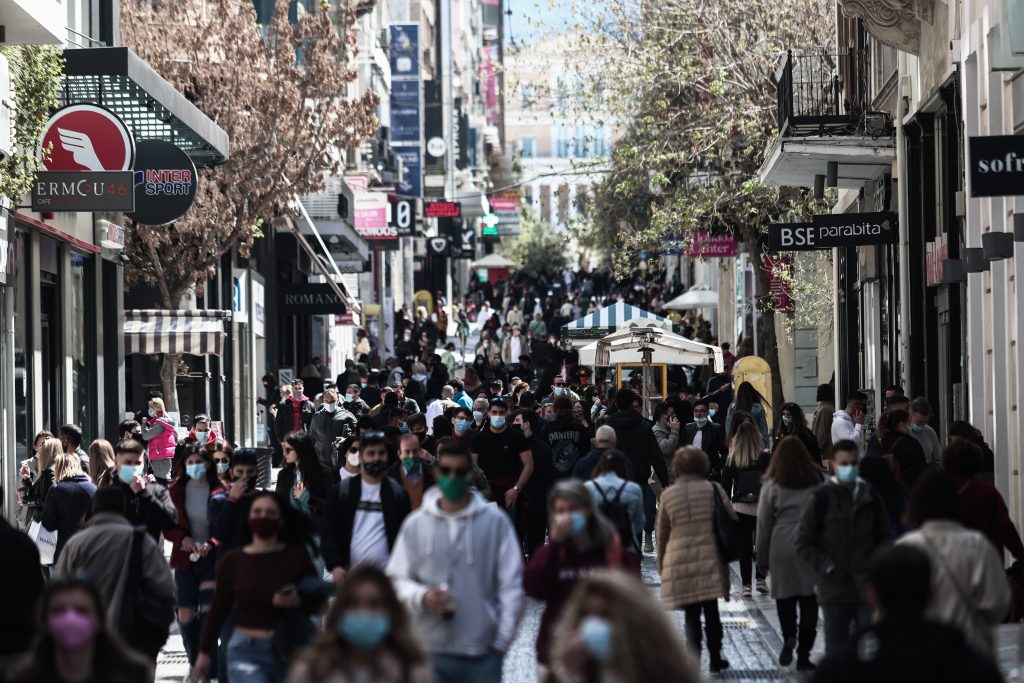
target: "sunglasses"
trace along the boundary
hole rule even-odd
[[[226,457],[216,457],[215,455],[214,459],[215,463],[228,463],[230,462],[230,458]]]
[[[455,478],[465,478],[469,471],[468,469],[464,468],[442,467],[438,467],[439,473],[443,476]]]

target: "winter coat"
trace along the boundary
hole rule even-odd
[[[725,433],[723,427],[710,420],[701,428],[696,422],[690,422],[683,427],[679,445],[684,446],[694,445],[697,433],[701,432],[701,449],[708,455],[712,477],[717,478],[720,472],[727,451]]]
[[[292,397],[288,397],[278,402],[278,410],[275,419],[276,434],[278,439],[282,440],[293,431],[295,403]],[[300,418],[300,431],[306,431],[316,410],[314,403],[305,397],[299,402]]]
[[[933,520],[925,522],[918,530],[904,535],[897,543],[915,546],[930,557],[932,568],[931,579],[932,599],[925,613],[926,618],[958,628],[963,631],[970,643],[984,652],[993,652],[995,626],[1002,622],[1010,607],[1011,593],[1002,562],[983,534],[966,528],[953,520]]]
[[[335,403],[339,407],[332,413],[328,412],[322,408],[312,416],[309,431],[313,439],[318,459],[322,467],[327,470],[335,469],[337,457],[335,442],[336,437],[346,438],[355,432],[357,418],[340,404]]]
[[[657,553],[657,567],[662,580],[661,595],[663,601],[670,609],[720,598],[728,598],[730,586],[728,567],[720,558],[713,529],[714,505],[713,495],[717,494],[731,515],[735,516],[728,498],[719,485],[709,482],[703,477],[684,475],[664,491],[661,498],[656,527]]]
[[[186,509],[186,488],[190,480],[188,477],[179,477],[171,482],[167,488],[169,496],[177,511],[178,521],[175,526],[164,531],[164,538],[172,544],[172,549],[169,564],[172,569],[181,571],[191,569],[191,563],[188,552],[182,549],[181,544],[184,538],[192,536],[192,532]],[[210,537],[213,538],[213,527],[214,515],[212,502],[214,497],[225,492],[219,481],[209,483],[209,490],[207,506],[207,518],[210,529]]]
[[[770,571],[772,596],[776,600],[813,595],[817,577],[814,568],[796,554],[794,547],[802,511],[819,487],[813,486],[801,489],[793,489],[780,486],[771,480],[766,480],[762,487],[758,506],[756,543],[759,568],[766,573]]]
[[[310,519],[314,529],[319,530],[323,512],[325,498],[328,492],[329,484],[326,472],[317,472],[317,480],[302,479],[305,489],[301,502],[293,497],[293,493],[296,483],[296,473],[300,470],[295,466],[286,466],[279,472],[275,486],[275,493],[289,501],[292,506],[301,511]]]
[[[64,480],[51,487],[45,501],[41,522],[43,527],[51,531],[57,531],[57,537],[54,558],[58,559],[63,548],[74,533],[80,529],[91,506],[96,487],[85,475],[78,475]]]
[[[639,536],[643,531],[645,520],[643,504],[643,493],[639,485],[632,481],[626,482],[613,472],[607,471],[596,478],[584,483],[592,497],[595,507],[599,508],[606,500],[614,500],[618,491],[622,488],[622,493],[618,496],[618,501],[625,506],[629,514],[634,535]],[[623,539],[623,545],[627,548],[632,547],[628,539]]]
[[[873,553],[891,539],[892,531],[883,501],[870,484],[860,479],[853,491],[833,478],[816,492],[802,510],[794,548],[798,557],[811,564],[820,576],[818,599],[821,604],[840,603],[861,603],[867,582],[867,570]]]
[[[680,444],[680,427],[670,428],[655,421],[652,430],[657,441],[661,454],[666,462],[666,466],[671,478],[671,463],[675,452]]]
[[[516,533],[506,512],[474,492],[467,507],[454,513],[445,512],[439,505],[440,491],[436,486],[426,492],[422,506],[407,517],[393,548],[387,569],[400,598],[412,614],[415,631],[424,639],[427,650],[431,653],[475,657],[494,651],[507,652],[514,640],[523,606],[523,575],[522,552]],[[428,589],[447,583],[456,601],[454,616],[448,619],[424,610],[423,599]]]
[[[32,504],[33,512],[32,521],[41,522],[45,503],[49,490],[53,486],[55,478],[55,472],[52,466],[42,471],[32,484],[25,498],[26,503]]]
[[[607,417],[604,423],[615,430],[618,449],[624,452],[632,467],[634,481],[644,488],[647,484],[652,466],[656,477],[663,487],[668,485],[668,470],[649,422],[640,415],[632,411],[619,411]]]
[[[127,501],[126,518],[131,526],[145,526],[148,533],[155,541],[159,539],[161,533],[176,526],[178,522],[178,514],[166,488],[159,483],[147,482],[146,487],[136,494],[129,485],[118,479],[116,471],[111,471],[106,478],[100,480],[99,486],[110,485],[120,487]]]
[[[813,415],[810,427],[816,438],[822,458],[828,458],[831,454],[831,449],[833,444],[831,431],[835,407],[832,402],[824,401],[818,403],[817,407]]]
[[[355,528],[355,519],[362,493],[362,481],[360,476],[354,476],[331,487],[325,500],[321,548],[326,567],[330,570],[336,567],[350,568],[350,554],[352,538]],[[386,537],[389,550],[393,547],[402,523],[410,512],[409,497],[402,485],[389,477],[384,477],[381,483],[380,499]]]
[[[1024,546],[1019,533],[1009,515],[1006,504],[1001,494],[991,483],[963,476],[953,476],[959,495],[959,521],[965,526],[983,533],[996,549],[999,557],[1004,559],[1004,549],[1009,551],[1013,559],[1024,560]]]

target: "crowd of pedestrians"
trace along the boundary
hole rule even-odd
[[[894,387],[872,430],[864,427],[868,398],[852,392],[838,411],[830,384],[820,387],[810,421],[798,404],[784,403],[770,426],[771,407],[751,384],[731,378],[732,353],[724,371],[674,367],[665,401],[647,407],[629,377],[616,386],[576,372],[574,353],[557,342],[560,325],[617,296],[636,297],[594,277],[586,281],[521,279],[496,290],[478,289],[451,311],[476,323],[465,368],[458,367],[444,321],[421,310],[399,314],[395,357],[381,359],[367,336],[335,381],[316,358],[290,385],[265,377],[267,426],[276,446],[274,490],[258,486],[259,463],[252,449],[234,449],[202,414],[180,442],[161,395],[150,396],[146,410],[121,425],[113,443],[98,439],[83,451],[81,431],[71,424],[37,435],[21,471],[19,530],[0,522],[8,580],[19,587],[0,652],[0,681],[151,681],[157,659],[175,622],[190,666],[188,681],[498,682],[528,596],[544,604],[535,648],[538,679],[546,683],[659,680],[698,681],[699,652],[706,647],[710,674],[729,670],[718,601],[772,595],[784,639],[777,662],[826,680],[893,680],[914,661],[941,682],[968,670],[980,681],[999,680],[993,663],[993,629],[1010,614],[1011,598],[1003,554],[1024,560],[1024,545],[991,478],[993,456],[970,424],[954,423],[944,448],[934,430],[927,400],[908,400]],[[660,604],[640,580],[644,552],[661,577]],[[812,662],[819,612],[824,616],[826,658]],[[686,638],[679,638],[667,613],[682,612]],[[686,334],[710,341],[708,326],[694,322]],[[733,561],[738,561],[740,585],[730,585]],[[665,294],[647,291],[648,305]]]

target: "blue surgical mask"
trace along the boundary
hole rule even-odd
[[[698,417],[700,418],[695,418],[695,420],[696,424],[700,427],[702,427],[706,426],[709,420],[708,417]]]
[[[361,383],[360,386],[363,389],[365,389],[367,385],[366,383]]]
[[[490,416],[490,422],[491,426],[499,430],[504,428],[506,424],[506,416]]]
[[[127,484],[131,483],[135,475],[142,475],[143,466],[141,465],[134,466],[128,465],[121,465],[118,469],[118,475],[121,481]]]
[[[614,654],[614,642],[612,626],[606,619],[594,616],[588,616],[581,621],[579,627],[579,637],[586,648],[598,663],[605,664],[611,661]]]
[[[712,408],[708,410],[709,417],[713,418],[716,414],[717,413],[717,409]]]
[[[856,482],[859,474],[859,465],[839,465],[836,469],[838,480],[845,484],[850,484]]]
[[[409,431],[409,427],[407,422],[402,422],[399,426],[399,431],[402,433],[406,433]]]
[[[577,537],[586,530],[587,522],[586,515],[580,511],[573,511],[571,514],[571,524],[569,533],[573,537]]]
[[[155,411],[151,408],[150,407],[147,411],[148,416],[153,417],[155,416]]]
[[[204,445],[209,436],[209,432],[203,431],[195,431],[195,435],[197,442]]]
[[[218,475],[223,475],[227,473],[230,467],[230,462],[220,462],[216,464]]]
[[[337,623],[338,634],[347,642],[355,648],[366,650],[375,648],[382,643],[389,634],[391,627],[388,615],[382,612],[349,611],[343,614]]]
[[[553,390],[554,395],[559,396],[561,396],[565,394],[565,387],[563,386],[556,386]]]
[[[911,423],[910,426],[911,431],[915,432],[916,433],[921,433],[924,431],[924,427],[915,423]]]
[[[467,419],[455,419],[455,430],[458,432],[463,433],[469,430],[471,423],[471,421]]]
[[[334,413],[338,407],[336,403],[330,403],[326,402],[322,404],[323,410],[329,413]]]
[[[188,464],[185,469],[187,476],[192,479],[197,480],[203,477],[206,471],[206,465],[201,463],[194,464]]]
[[[353,402],[353,396],[350,394],[345,393],[347,394],[344,394],[344,402],[349,403]]]

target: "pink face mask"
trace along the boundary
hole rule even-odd
[[[58,646],[66,650],[73,651],[81,650],[91,642],[94,636],[96,627],[92,619],[72,609],[68,608],[61,612],[50,616],[48,622],[48,629]]]

